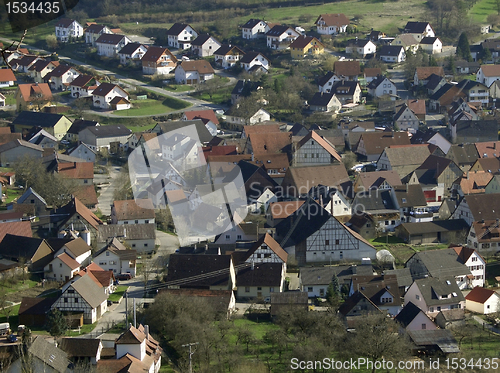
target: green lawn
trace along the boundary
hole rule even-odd
[[[495,0],[479,0],[472,8],[469,13],[472,17],[474,21],[482,23],[486,23],[488,15],[493,14],[498,14],[496,2]]]
[[[168,113],[175,110],[180,110],[190,106],[187,102],[174,98],[170,97],[166,97],[163,101],[151,99],[141,100],[132,100],[132,108],[127,110],[114,111],[114,114],[126,116],[126,115],[135,116],[145,115],[164,114]]]
[[[229,100],[231,97],[231,93],[234,87],[232,86],[226,86],[222,88],[221,88],[210,97],[209,93],[203,92],[204,93],[193,95],[196,97],[202,100],[208,101],[216,104],[220,104],[224,102]]]
[[[15,94],[7,93],[9,94],[5,94],[6,99],[5,104],[6,105],[15,105],[16,103]]]
[[[38,282],[34,280],[28,279],[27,279],[23,282],[22,280],[17,282],[16,284],[12,284],[8,282],[7,282],[0,284],[0,291],[4,291],[7,293],[12,293],[17,292],[21,290],[28,289],[36,286]]]
[[[5,202],[6,204],[11,202],[21,196],[24,192],[23,190],[19,189],[6,189],[5,192],[6,196],[6,200]]]
[[[75,337],[80,335],[85,334],[92,332],[97,325],[97,322],[93,323],[95,324],[84,324],[84,325],[80,327],[80,331],[79,331],[76,329],[69,330],[66,332],[66,336]]]
[[[140,126],[127,125],[126,127],[130,129],[133,132],[143,132],[148,131],[153,128],[154,128],[156,124],[154,123],[151,124]]]
[[[5,310],[0,311],[0,323],[4,323],[9,322],[11,330],[16,331],[19,324],[19,322],[18,313],[20,308],[20,304],[14,306],[9,308],[10,312],[8,320],[6,314]]]
[[[111,294],[108,298],[108,300],[114,302],[118,302],[124,295],[128,288],[128,286],[118,286],[115,292]]]

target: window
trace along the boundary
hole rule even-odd
[[[240,240],[242,239],[242,235],[237,235],[237,239]]]
[[[335,242],[336,245],[339,245],[340,244],[340,240],[338,239],[336,239]]]
[[[139,222],[139,220],[135,220],[135,224],[138,224]]]
[[[145,220],[145,224],[149,224],[149,220]]]
[[[62,263],[58,263],[60,264],[60,267],[62,267]]]
[[[110,255],[109,251],[106,251],[106,256],[109,256]]]
[[[144,247],[148,247],[148,243],[144,243]]]
[[[420,300],[420,295],[416,294],[415,298],[416,296],[416,300]]]
[[[434,307],[430,307],[429,310],[429,312],[434,312]]]
[[[245,292],[248,293],[250,292],[250,287],[245,287]]]
[[[230,235],[225,235],[225,239],[228,240],[230,240]]]
[[[262,290],[262,287],[257,287],[257,290],[260,291]]]
[[[79,299],[78,298],[74,298],[74,302],[77,303],[78,303]]]
[[[441,312],[441,308],[439,305],[437,308],[438,313],[440,310]]]
[[[132,247],[135,248],[136,246],[136,244],[132,244]]]
[[[274,292],[274,287],[270,287],[270,291],[271,293]]]
[[[325,240],[325,246],[328,246],[329,244],[329,240]]]
[[[421,328],[422,330],[426,330],[426,325],[427,324],[423,323]]]
[[[70,294],[74,294],[75,293],[74,289],[69,289],[71,290],[68,290],[69,295]]]
[[[320,296],[324,296],[325,294],[325,290],[326,289],[322,288],[320,290]]]

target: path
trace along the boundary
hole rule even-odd
[[[102,188],[100,194],[98,198],[98,204],[102,214],[110,216],[111,212],[111,206],[114,200],[113,196],[115,191],[118,187],[117,182],[118,177],[121,171],[121,167],[117,166],[108,166],[109,174],[96,174],[94,178],[96,184],[109,182],[109,185]]]

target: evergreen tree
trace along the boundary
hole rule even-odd
[[[47,329],[52,336],[57,337],[64,335],[68,329],[68,324],[66,319],[60,310],[55,308],[49,312],[47,316]]]
[[[483,46],[482,53],[482,62],[484,63],[492,59],[491,51],[487,48],[484,48]]]
[[[469,62],[472,61],[472,57],[470,52],[470,48],[467,36],[465,32],[462,32],[459,38],[458,43],[456,50],[456,55],[464,59]]]

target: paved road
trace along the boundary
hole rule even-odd
[[[409,99],[413,99],[414,97],[410,91],[406,89],[405,84],[404,84],[406,80],[404,70],[399,68],[388,71],[390,74],[390,79],[395,83],[397,90],[397,95],[401,97],[404,100]]]
[[[110,216],[111,212],[111,206],[114,200],[113,196],[115,191],[117,187],[117,180],[119,175],[121,171],[121,167],[117,166],[110,166],[108,175],[102,174],[104,175],[97,174],[94,178],[95,183],[109,183],[109,186],[102,187],[98,200],[99,209],[101,210],[102,214]]]

